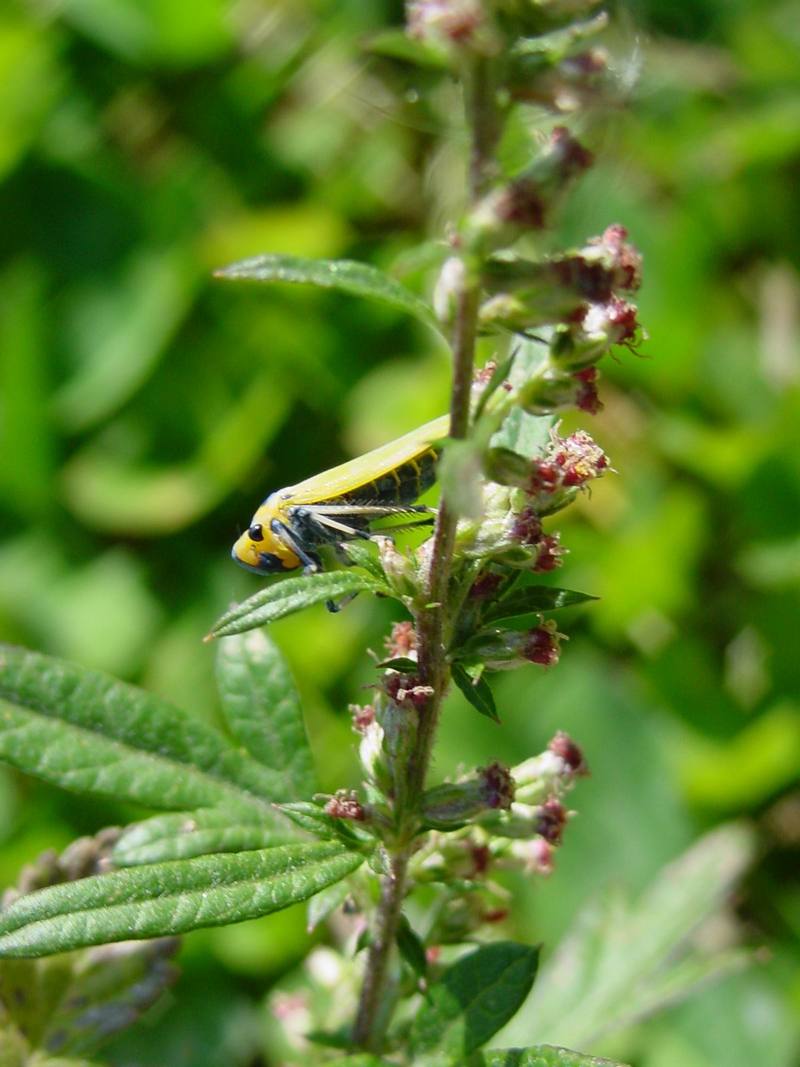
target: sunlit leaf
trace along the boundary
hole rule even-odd
[[[113,861],[118,866],[131,866],[219,853],[253,850],[289,843],[298,837],[292,826],[278,815],[253,809],[251,818],[244,818],[249,813],[224,809],[205,808],[192,812],[172,813],[158,816],[132,825],[123,832],[113,850]]]
[[[10,646],[0,646],[0,697],[10,702],[0,706],[0,758],[20,769],[69,789],[108,795],[164,810],[216,806],[262,810],[281,783],[271,771],[230,746],[222,735],[148,692],[71,663]]]
[[[496,623],[519,616],[524,616],[540,612],[557,610],[598,599],[592,595],[570,590],[547,586],[532,585],[515,591],[505,598],[491,605],[484,618],[485,622]]]
[[[207,640],[242,633],[270,623],[310,606],[360,592],[382,593],[388,595],[388,586],[367,575],[349,571],[336,571],[288,578],[269,585],[229,611],[219,619],[210,632]]]
[[[291,800],[309,797],[315,789],[312,761],[298,695],[286,662],[270,638],[257,629],[245,635],[230,636],[220,642],[217,655],[217,678],[225,721],[234,737],[253,758],[272,770],[280,784],[274,800]]]
[[[598,1058],[554,1046],[541,1045],[524,1049],[520,1048],[496,1050],[491,1050],[484,1052],[475,1067],[626,1067],[616,1061]]]
[[[389,275],[366,263],[348,260],[317,260],[285,255],[271,255],[267,254],[250,258],[216,271],[216,277],[229,280],[247,280],[257,282],[307,284],[326,289],[335,289],[357,296],[378,300],[413,315],[438,331],[439,327],[430,306]]]
[[[127,869],[53,886],[21,897],[0,915],[0,957],[35,957],[111,941],[155,937],[255,918],[304,900],[355,870],[364,858],[333,841],[282,846],[253,852],[204,857]]]

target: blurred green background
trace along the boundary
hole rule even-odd
[[[423,327],[379,306],[304,290],[240,287],[211,280],[212,269],[259,251],[364,258],[394,271],[413,287],[429,287],[436,249],[414,253],[419,242],[439,238],[456,207],[464,142],[448,89],[433,75],[364,51],[369,34],[402,18],[401,4],[381,0],[34,0],[2,6],[0,33],[0,636],[135,680],[208,720],[216,716],[211,650],[199,640],[222,610],[260,585],[230,562],[229,545],[262,496],[445,411],[448,379],[447,357]],[[791,1067],[800,1061],[800,876],[800,529],[800,12],[797,5],[743,0],[641,0],[622,6],[610,45],[620,104],[601,109],[586,137],[600,159],[569,200],[553,243],[578,242],[622,221],[646,258],[640,317],[651,337],[640,352],[604,366],[604,412],[588,423],[617,469],[557,523],[570,554],[558,582],[603,598],[563,621],[571,636],[557,671],[520,671],[495,686],[505,725],[500,731],[452,697],[439,744],[436,774],[496,757],[514,762],[565,728],[583,743],[594,775],[574,793],[575,819],[550,881],[519,885],[514,935],[553,945],[587,897],[613,882],[637,891],[668,861],[714,824],[744,816],[759,829],[759,857],[737,900],[745,941],[765,948],[756,965],[637,1029],[618,1049],[638,1067]],[[251,925],[189,936],[183,952],[184,976],[167,1007],[119,1041],[112,1062],[195,1067],[272,1063],[264,994],[308,949],[304,912],[296,909]],[[371,676],[363,648],[380,649],[391,609],[361,597],[337,617],[312,609],[273,628],[298,677],[323,786],[332,788],[357,781],[347,708]],[[7,885],[37,852],[138,813],[65,794],[3,770],[0,776],[0,883]]]

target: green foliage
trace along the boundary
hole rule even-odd
[[[707,951],[690,940],[701,925],[717,912],[752,857],[753,835],[743,826],[723,827],[701,838],[689,851],[662,871],[635,903],[610,890],[604,899],[593,901],[546,963],[524,1024],[547,1041],[559,1041],[577,1047],[593,1047],[604,1033],[621,1029],[673,1000],[679,1000],[713,978],[736,971],[752,962],[747,951],[732,947],[722,951]]]
[[[474,679],[461,664],[457,662],[452,666],[452,678],[454,683],[472,706],[481,714],[496,722],[500,721],[490,686],[482,674]]]
[[[296,836],[288,825],[280,823],[269,813],[263,813],[256,810],[231,812],[227,807],[217,808],[202,808],[192,812],[172,813],[154,817],[133,825],[123,832],[113,851],[113,862],[120,867],[188,858],[193,856],[265,848],[289,842]]]
[[[177,969],[171,959],[179,944],[173,939],[160,939],[142,944],[130,942],[93,949],[84,954],[52,957],[41,960],[3,960],[0,964],[0,998],[5,1008],[0,1018],[0,1055],[7,1054],[16,1041],[29,1052],[37,1049],[50,1065],[51,1055],[57,1053],[59,1063],[64,1055],[93,1054],[146,1010],[177,977]]]
[[[508,942],[494,942],[474,950],[446,969],[431,987],[429,997],[416,1015],[411,1034],[411,1047],[415,1055],[426,1056],[429,1062],[460,1063],[493,1036],[515,1013],[530,992],[538,968],[539,949]]]
[[[623,1067],[621,1065],[606,1059],[601,1059],[576,1053],[569,1050],[552,1046],[540,1045],[526,1049],[493,1050],[483,1054],[480,1063],[486,1067]]]
[[[336,289],[356,296],[365,297],[382,302],[411,314],[438,330],[438,325],[431,308],[411,291],[386,274],[365,263],[345,260],[330,261],[282,255],[261,255],[216,271],[216,276],[223,279],[306,284],[325,289]]]
[[[487,623],[502,623],[506,625],[513,619],[537,614],[541,612],[557,610],[598,599],[590,595],[570,590],[532,585],[515,591],[491,604],[482,620]]]
[[[274,794],[276,799],[286,800],[302,799],[314,791],[315,785],[310,751],[307,742],[299,699],[284,659],[267,636],[259,632],[253,632],[247,637],[229,637],[220,644],[217,656],[217,678],[225,721],[233,737],[252,756],[275,773],[281,779]]]
[[[146,692],[82,667],[6,645],[0,649],[0,695],[7,701],[0,719],[0,751],[7,762],[65,788],[124,798],[150,807],[178,810],[195,807],[223,805],[233,810],[261,808],[281,796],[282,776],[242,754],[214,730]]]
[[[273,622],[313,605],[362,592],[389,594],[388,586],[363,574],[352,572],[334,572],[288,578],[271,585],[229,611],[219,619],[208,635],[209,639],[229,636],[242,633]]]
[[[0,257],[0,635],[138,682],[167,700],[174,730],[216,717],[209,652],[196,639],[211,618],[260,587],[227,560],[229,543],[266,493],[388,439],[446,410],[444,359],[430,353],[430,332],[374,301],[337,305],[303,287],[234,287],[209,280],[218,265],[262,253],[370,259],[417,294],[429,292],[431,258],[409,256],[409,246],[459,214],[461,132],[447,82],[426,94],[441,56],[422,74],[394,56],[409,39],[373,40],[396,4],[277,5],[267,25],[211,0],[187,21],[183,4],[66,4],[44,17],[37,6],[13,4],[0,21],[0,194],[5,222]],[[793,1067],[799,1034],[794,992],[800,907],[791,817],[799,668],[790,639],[798,612],[796,330],[798,223],[796,188],[798,48],[792,4],[645,3],[612,43],[619,88],[627,103],[593,145],[604,160],[575,190],[552,241],[579,243],[611,222],[624,221],[648,259],[641,311],[652,339],[604,370],[605,409],[592,423],[621,477],[607,479],[555,523],[572,549],[556,582],[601,597],[576,621],[558,671],[492,679],[507,730],[533,750],[561,725],[582,739],[592,769],[554,879],[535,888],[514,881],[516,936],[551,941],[610,880],[634,899],[662,866],[722,817],[756,818],[763,837],[754,874],[739,892],[749,943],[768,946],[770,958],[603,1046],[637,1067]],[[135,816],[106,799],[124,744],[15,704],[0,711],[19,723],[25,767],[46,781],[0,776],[0,865],[6,884],[46,844]],[[174,1009],[118,1041],[112,1061],[179,1067],[289,1059],[247,979],[237,971],[224,931],[191,937]],[[278,621],[274,633],[302,684],[322,789],[355,780],[346,703],[364,700],[363,646],[380,650],[390,607],[364,595],[337,617],[318,610]],[[158,771],[152,789],[119,794],[141,804],[178,788],[177,811],[143,823],[141,863],[276,840],[294,828],[242,794],[224,834],[217,808],[194,808],[242,792],[221,779],[195,774],[190,790],[173,763],[133,741],[132,781]],[[443,776],[461,761],[517,756],[495,725],[472,713],[454,691],[435,764]],[[529,109],[501,146],[508,171],[527,153],[539,109]],[[262,936],[287,944],[287,960],[305,950],[299,933],[276,915]],[[82,752],[81,738],[95,755],[85,775],[53,763],[57,751]],[[89,805],[49,787],[69,781],[104,786]],[[510,419],[496,441],[525,455],[536,452],[510,440]],[[518,1032],[500,1044],[532,1040],[524,1007]],[[215,1005],[198,1006],[196,988],[214,988]],[[536,436],[547,422],[514,414]],[[265,950],[259,981],[277,977]],[[435,160],[425,153],[442,132]]]
[[[355,870],[364,858],[334,842],[279,846],[250,852],[200,857],[169,863],[155,863],[46,888],[21,897],[0,915],[0,957],[35,957],[127,938],[150,938],[249,919],[275,912],[305,899]]]

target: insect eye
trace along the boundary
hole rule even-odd
[[[259,542],[262,541],[264,536],[263,529],[261,524],[256,523],[249,527],[248,534],[251,540],[255,542]]]

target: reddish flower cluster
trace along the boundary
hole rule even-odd
[[[424,708],[430,698],[432,691],[430,687],[422,684],[418,676],[390,670],[383,675],[383,689],[393,702],[402,707]]]
[[[470,598],[477,599],[484,599],[490,597],[497,591],[503,580],[503,578],[499,573],[487,572],[478,577],[471,587],[469,594]]]
[[[467,44],[479,27],[483,24],[485,16],[481,4],[473,0],[414,0],[408,5],[407,26],[409,35],[419,39],[449,40],[455,44]]]
[[[369,704],[365,705],[351,704],[348,709],[351,715],[353,728],[358,732],[363,734],[371,723],[375,722],[375,709],[373,705]]]
[[[548,744],[548,749],[556,755],[560,757],[575,776],[585,776],[590,773],[582,751],[569,735],[562,731],[558,731]]]
[[[609,344],[631,344],[635,339],[639,330],[636,305],[614,295],[605,303],[591,304],[584,315],[581,327],[584,333],[590,337],[600,335],[604,336]]]
[[[551,845],[559,845],[562,840],[563,834],[568,818],[568,811],[557,797],[551,797],[540,806],[538,814],[537,827],[537,833]]]
[[[578,384],[575,394],[575,404],[578,409],[592,415],[598,414],[602,410],[603,405],[599,397],[597,382],[599,372],[596,367],[588,367],[572,375]]]
[[[355,793],[347,790],[340,790],[327,801],[324,809],[327,814],[333,817],[355,821],[365,821],[365,812]]]
[[[411,653],[415,653],[417,648],[417,636],[413,625],[409,620],[393,623],[390,635],[384,640],[385,648],[391,657],[408,657]]]
[[[527,633],[525,642],[522,649],[522,657],[530,662],[549,667],[557,664],[560,656],[560,641],[553,622],[548,622],[532,629]]]
[[[482,784],[482,797],[487,807],[491,809],[509,809],[514,799],[514,782],[507,767],[496,761],[484,768],[477,768]]]
[[[560,543],[558,534],[544,534],[540,517],[531,505],[526,505],[516,516],[511,531],[511,536],[513,540],[521,544],[538,548],[538,554],[532,570],[535,573],[544,573],[552,571],[561,565],[561,557],[563,553]]]
[[[538,498],[538,503],[547,507],[548,502],[545,498],[555,495],[563,489],[582,488],[590,481],[600,476],[609,469],[608,458],[587,432],[580,430],[564,439],[554,435],[547,452],[543,458],[533,462],[528,491],[531,496]]]

